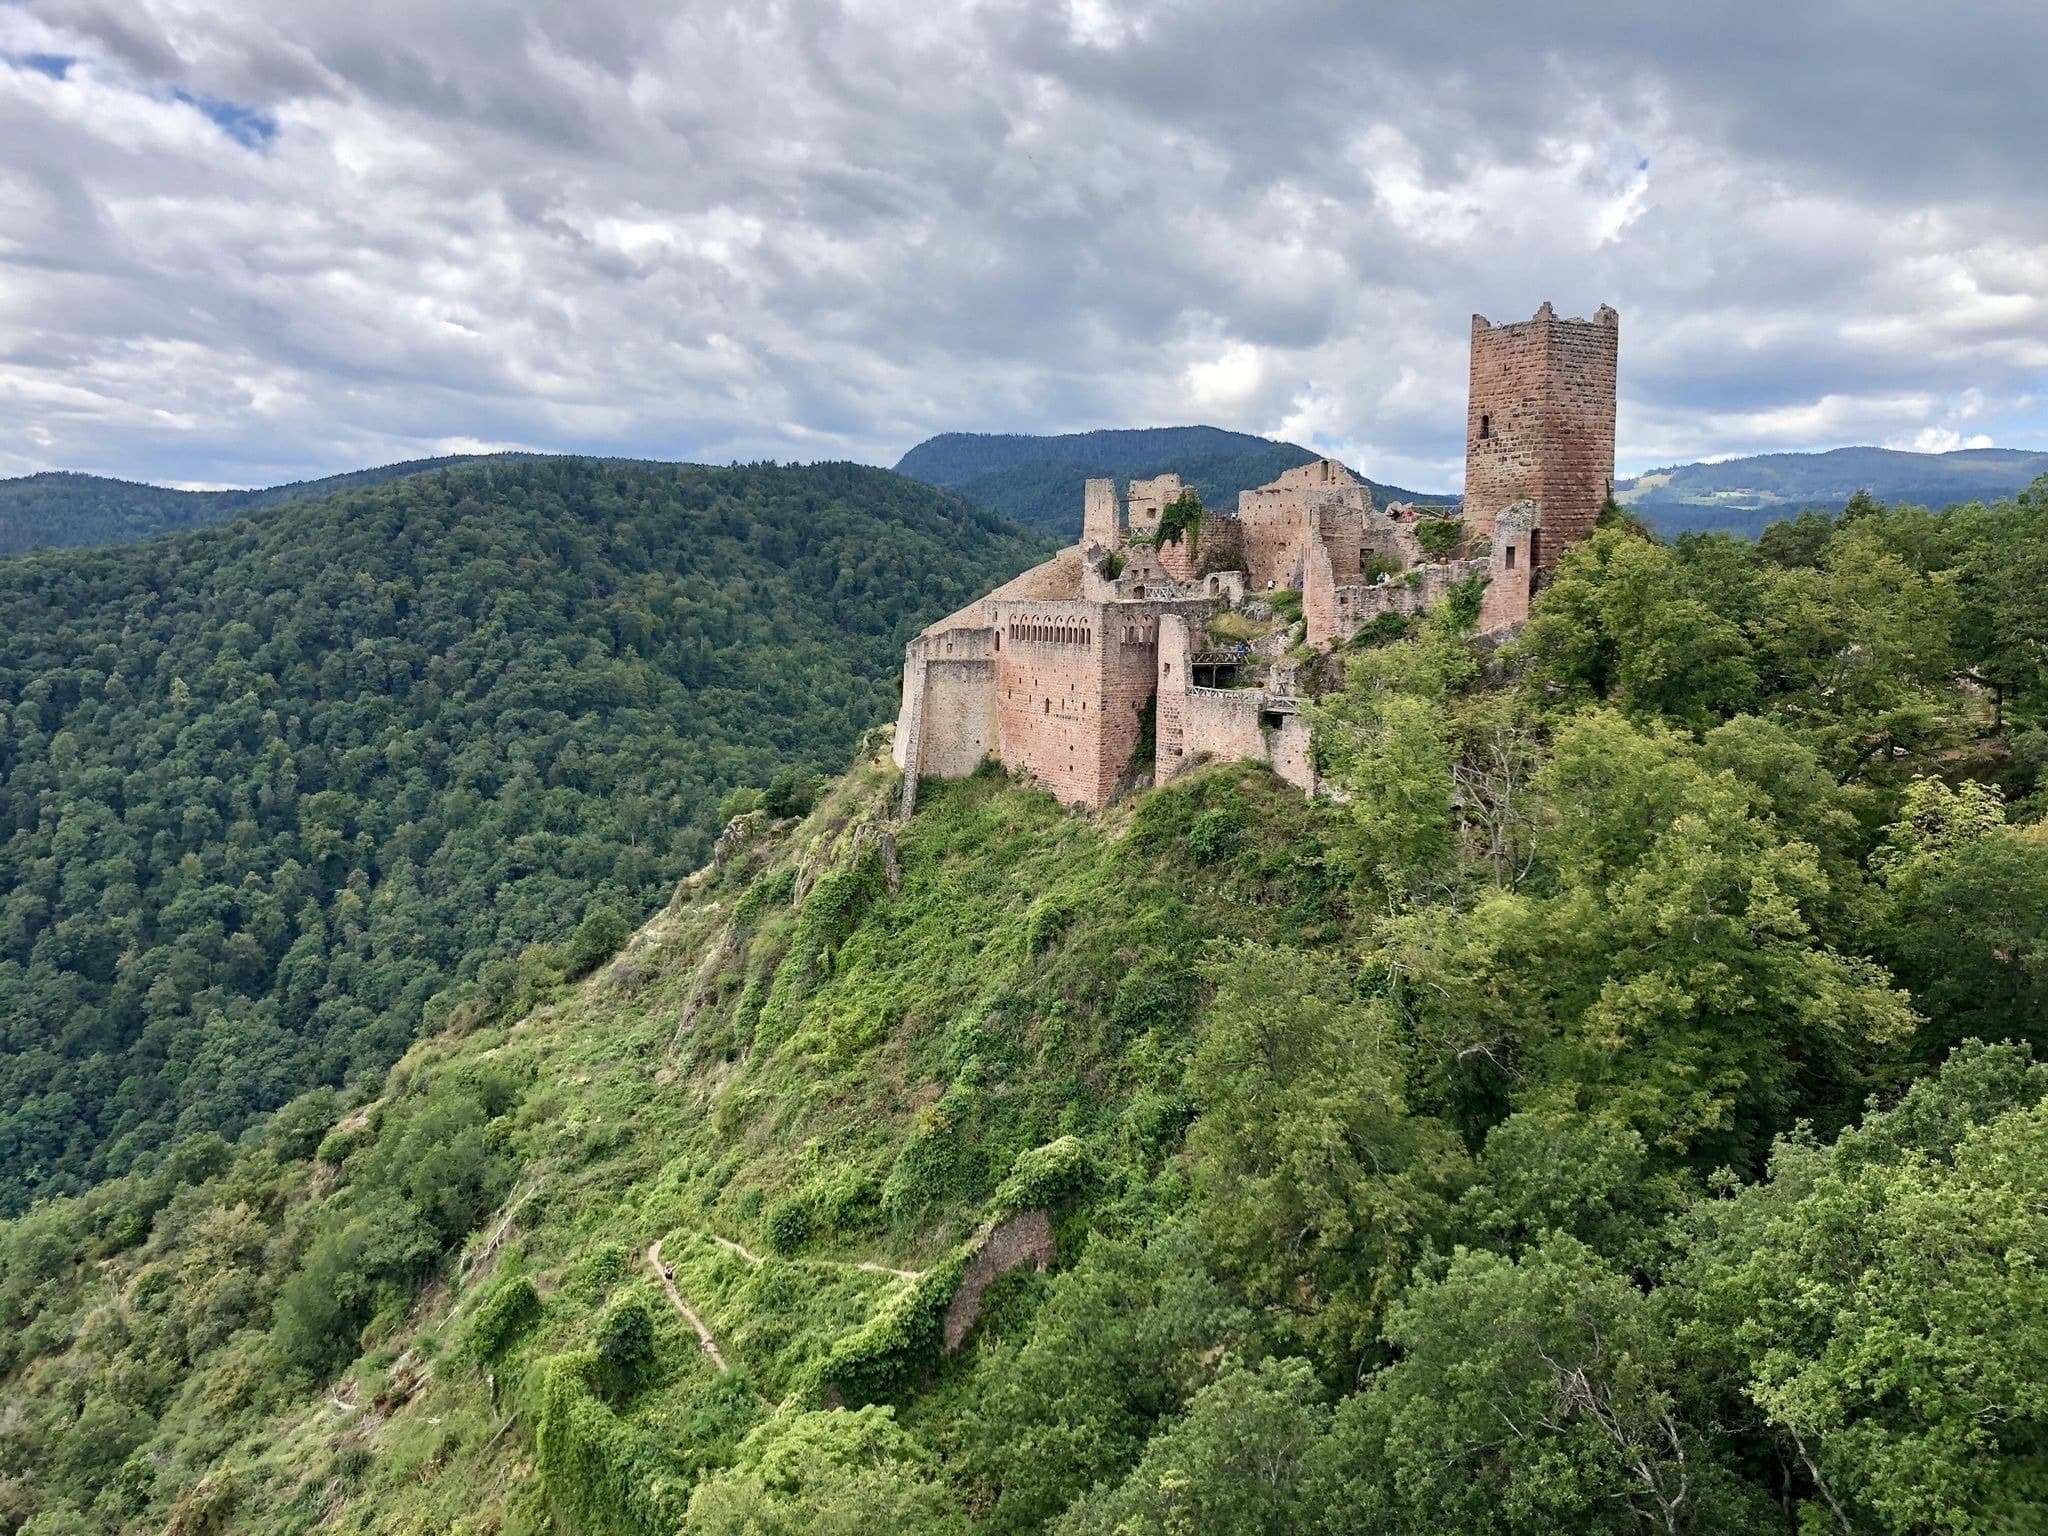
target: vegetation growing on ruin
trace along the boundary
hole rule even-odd
[[[1985,615],[2041,612],[2024,545],[2048,510],[2043,496],[1995,510],[1866,510],[1784,557],[1712,537],[1663,546],[1616,525],[1569,553],[1518,641],[1488,653],[1457,605],[1348,660],[1347,686],[1318,706],[1316,749],[1347,798],[1309,803],[1250,765],[1216,765],[1087,818],[992,773],[929,787],[903,824],[886,755],[871,750],[797,823],[753,812],[664,911],[580,983],[552,947],[521,955],[516,1000],[467,1009],[409,1052],[373,1097],[308,1096],[231,1143],[195,1137],[168,1159],[0,1227],[0,1521],[40,1531],[478,1532],[1640,1532],[2027,1530],[2048,1517],[2041,1264],[2048,1242],[2048,845],[2032,748],[2048,692]],[[957,1354],[932,1326],[977,1231],[1024,1204],[1050,1212],[1059,1260],[997,1280]]]
[[[918,625],[1031,562],[1037,543],[1002,521],[893,475],[846,466],[714,470],[536,458],[490,462],[243,517],[162,543],[0,560],[0,1211],[152,1161],[181,1136],[240,1128],[308,1087],[376,1075],[466,996],[486,1012],[517,1010],[525,983],[507,957],[537,940],[565,940],[594,909],[639,917],[709,854],[721,795],[788,770],[839,769],[861,732],[892,714],[902,644]]]
[[[1199,538],[1205,515],[1202,498],[1194,488],[1188,488],[1164,507],[1152,541],[1157,548],[1185,542],[1189,559],[1194,561],[1199,555]]]

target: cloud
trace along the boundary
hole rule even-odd
[[[2048,100],[2029,76],[2048,39],[2048,10],[1738,2],[1709,14],[1599,0],[1531,9],[1454,4],[1366,11],[1325,0],[1237,8],[1215,0],[989,0],[955,7],[845,0],[693,4],[226,0],[0,2],[0,474],[57,466],[197,483],[264,483],[482,443],[705,459],[848,456],[883,462],[936,430],[1057,430],[1198,420],[1297,437],[1395,482],[1445,488],[1460,472],[1468,316],[1621,309],[1623,471],[1696,456],[1856,442],[2038,442],[2048,435],[2048,210],[2030,148],[2048,135]]]

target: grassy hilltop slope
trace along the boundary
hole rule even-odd
[[[1144,478],[1172,470],[1196,486],[1209,506],[1235,508],[1238,493],[1269,482],[1285,471],[1318,457],[1305,447],[1205,426],[1097,431],[1059,436],[945,433],[913,447],[895,466],[898,473],[955,490],[977,505],[1004,513],[1029,526],[1070,539],[1080,532],[1083,484],[1089,477]],[[1367,481],[1378,501],[1456,502]]]
[[[1040,544],[1014,525],[887,472],[845,465],[721,470],[566,460],[494,461],[269,510],[151,544],[0,561],[0,1212],[118,1171],[181,1134],[227,1131],[312,1085],[385,1068],[447,1004],[434,997],[527,943],[642,912],[709,855],[721,795],[788,770],[838,769],[862,731],[894,715],[902,643],[917,627],[1032,562]]]
[[[2041,619],[2048,487],[2019,505],[1948,519],[1877,513],[1802,544],[1654,543],[1615,525],[1570,554],[1517,644],[1489,657],[1446,615],[1351,657],[1347,685],[1317,706],[1318,749],[1348,800],[1305,802],[1257,767],[1216,764],[1090,819],[992,773],[930,788],[908,824],[879,739],[804,818],[753,813],[630,941],[535,945],[476,989],[368,1095],[309,1094],[239,1139],[195,1138],[148,1168],[0,1227],[0,1528],[44,1532],[483,1533],[1245,1533],[2037,1530],[2046,1517],[2048,1067],[2048,844],[2040,819],[2048,678],[1985,621]],[[951,1353],[944,1320],[982,1232],[1042,1211],[1057,1254],[996,1279]],[[1991,735],[1988,680],[2003,688],[2008,730]]]
[[[450,456],[409,461],[274,487],[212,491],[187,491],[78,473],[51,472],[0,480],[0,557],[40,548],[62,548],[133,542],[214,523],[238,513],[370,487],[407,476],[494,459],[509,462],[529,455]]]

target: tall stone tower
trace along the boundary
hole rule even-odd
[[[1558,318],[1547,301],[1530,321],[1495,326],[1476,314],[1472,321],[1464,516],[1469,530],[1490,539],[1500,511],[1522,501],[1534,502],[1539,513],[1524,557],[1531,570],[1551,568],[1566,548],[1591,532],[1614,482],[1618,313],[1604,304],[1592,320]]]

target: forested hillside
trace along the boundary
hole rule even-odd
[[[561,460],[496,461],[267,511],[150,544],[0,561],[0,1211],[119,1172],[194,1131],[238,1132],[251,1117],[310,1087],[382,1070],[468,990],[500,995],[512,984],[492,960],[593,922],[588,941],[623,932],[709,854],[722,795],[781,776],[779,803],[802,801],[802,775],[841,768],[862,731],[893,716],[902,645],[916,627],[1030,563],[1039,546],[1013,525],[887,472],[843,465],[719,470]]]
[[[64,548],[139,541],[164,533],[209,525],[236,513],[373,486],[390,480],[480,461],[477,456],[455,456],[390,464],[313,480],[257,489],[189,491],[77,473],[53,472],[0,480],[0,557],[38,548]],[[521,456],[498,455],[501,461]]]
[[[1067,540],[1079,536],[1083,485],[1088,478],[1145,478],[1172,471],[1195,486],[1209,506],[1235,508],[1239,491],[1269,483],[1289,468],[1313,461],[1318,455],[1300,446],[1205,426],[1171,428],[1107,430],[1057,436],[946,433],[913,447],[896,465],[897,472],[960,492],[970,501]],[[1450,501],[1368,481],[1380,505],[1390,500]]]
[[[212,1137],[0,1228],[0,1523],[36,1532],[713,1533],[1053,1531],[1065,1536],[1249,1533],[2026,1532],[2048,1522],[2048,914],[2046,485],[2014,505],[1804,520],[1752,545],[1699,536],[1662,546],[1619,517],[1567,556],[1520,637],[1489,652],[1447,610],[1405,638],[1351,652],[1345,686],[1314,706],[1317,753],[1348,799],[1307,802],[1255,767],[1218,764],[1091,819],[992,773],[931,787],[907,824],[879,749],[801,819],[759,810],[615,958],[602,940],[531,947],[367,1096],[312,1093],[231,1144]],[[994,1280],[971,1319],[950,1304],[991,1223],[1043,1211],[1057,1254]]]

